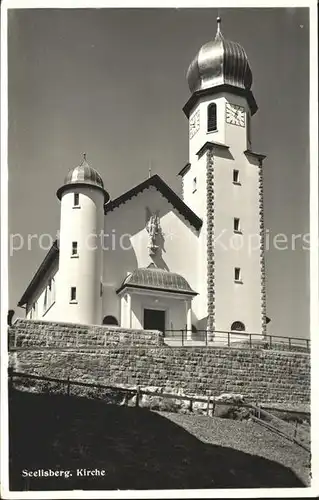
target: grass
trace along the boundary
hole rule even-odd
[[[165,416],[173,422],[177,423],[197,438],[204,442],[225,447],[232,447],[239,451],[272,460],[291,470],[307,485],[309,485],[310,471],[310,455],[300,447],[273,433],[261,427],[257,424],[249,420],[245,420],[241,421],[215,417],[185,415],[168,413]]]
[[[85,490],[195,488],[302,487],[308,485],[308,456],[306,452],[250,422],[242,422],[219,418],[153,411],[144,408],[124,407],[82,397],[32,393],[13,390],[10,396],[9,412],[10,422],[10,487],[12,491],[29,490],[54,490],[81,489]],[[49,469],[69,469],[74,474],[69,478],[22,478],[22,469]],[[100,478],[76,477],[76,468],[106,469],[106,476]]]

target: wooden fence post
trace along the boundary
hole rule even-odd
[[[214,416],[215,412],[216,404],[214,400],[212,410],[212,416]]]
[[[190,399],[189,410],[191,413],[193,410],[193,403],[192,399]]]
[[[207,415],[209,415],[210,400],[210,395],[208,395],[207,402]]]
[[[9,381],[8,379],[9,390],[10,392],[13,388],[13,369],[14,368],[10,367],[8,369],[8,373]]]
[[[67,394],[69,397],[70,393],[70,379],[68,375],[67,380]]]
[[[136,394],[136,398],[135,407],[139,407],[140,392],[140,388],[141,387],[137,386]]]

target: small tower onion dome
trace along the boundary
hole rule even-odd
[[[71,169],[70,169],[65,178],[64,183],[57,191],[57,197],[61,200],[62,193],[66,190],[71,188],[74,186],[90,186],[102,190],[104,194],[104,202],[107,203],[110,199],[109,195],[105,189],[102,178],[98,172],[86,162],[86,155],[84,152],[83,157],[81,164]]]
[[[221,32],[221,18],[217,17],[217,30],[215,38],[202,46],[190,65],[187,72],[187,79],[190,91],[193,93],[202,90],[225,84],[244,89],[250,89],[252,84],[252,75],[247,56],[244,49],[238,43],[231,41],[225,39]]]

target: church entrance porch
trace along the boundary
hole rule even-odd
[[[139,268],[127,275],[117,293],[121,301],[121,326],[125,328],[159,330],[163,332],[165,337],[165,332],[180,330],[188,330],[191,340],[192,318],[192,311],[191,304],[193,297],[197,294],[190,286],[184,277],[176,273],[171,272],[158,268],[152,264],[146,268]]]
[[[158,330],[163,332],[165,337],[167,331],[171,331],[188,330],[191,336],[192,319],[191,299],[181,294],[176,294],[161,292],[153,290],[130,289],[121,295],[121,327],[137,329]]]

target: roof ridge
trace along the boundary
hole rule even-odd
[[[105,205],[105,214],[111,211],[130,200],[132,198],[151,186],[155,187],[171,204],[197,231],[201,228],[203,221],[168,185],[157,173],[153,175],[122,194]]]

